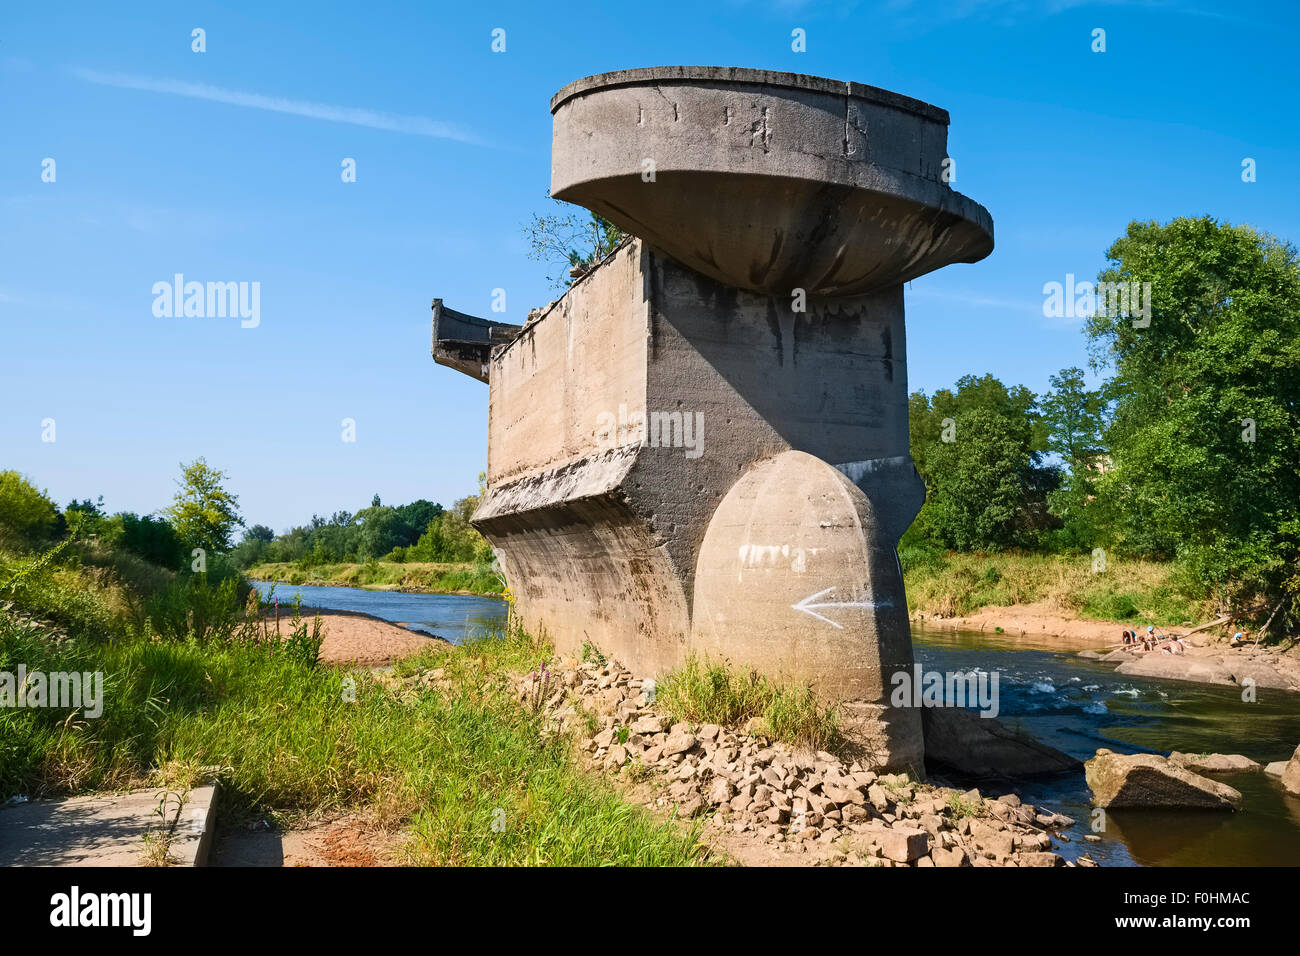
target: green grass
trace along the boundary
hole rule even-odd
[[[401,588],[432,593],[468,593],[486,595],[500,595],[503,589],[502,581],[488,564],[467,562],[460,563],[371,561],[373,562],[326,564],[307,567],[287,562],[261,564],[247,570],[246,574],[253,579],[301,585]]]
[[[964,616],[989,606],[1009,606],[1045,602],[1066,616],[1172,626],[1188,620],[1198,622],[1210,615],[1212,610],[1184,583],[1172,564],[1108,557],[1106,571],[1093,573],[1091,556],[1045,555],[1010,553],[988,554],[949,553],[937,556],[933,551],[914,551],[902,564],[910,609],[942,617]]]
[[[954,792],[949,797],[948,806],[954,817],[958,818],[965,817],[974,817],[980,815],[983,810],[972,800],[966,799],[963,795]]]
[[[810,687],[791,684],[781,684],[753,671],[740,672],[723,663],[691,654],[682,666],[657,684],[656,703],[670,713],[675,720],[740,727],[757,717],[760,730],[775,739],[808,749],[835,751],[844,745],[837,704],[822,700]]]
[[[163,641],[138,635],[109,643],[69,637],[54,645],[46,633],[0,613],[0,669],[103,671],[105,678],[104,715],[90,720],[52,709],[0,710],[0,800],[17,793],[44,796],[148,785],[191,786],[201,766],[220,765],[231,810],[283,817],[289,821],[332,809],[369,812],[382,824],[407,828],[406,858],[416,864],[684,865],[706,859],[695,834],[625,803],[606,781],[582,772],[572,758],[570,737],[547,733],[541,717],[518,704],[509,674],[538,664],[547,650],[523,636],[481,638],[438,657],[453,687],[400,693],[371,675],[316,667],[284,651],[239,641]],[[398,667],[398,675],[434,662],[427,657]]]

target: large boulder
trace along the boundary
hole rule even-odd
[[[1104,749],[1085,764],[1085,776],[1096,806],[1110,809],[1157,808],[1238,809],[1242,799],[1240,792],[1227,785],[1184,769],[1163,756],[1152,754],[1119,755]]]
[[[1010,730],[995,719],[980,717],[975,711],[954,707],[922,707],[921,711],[927,768],[949,770],[976,777],[1024,777],[1079,770],[1081,762],[1067,754]]]
[[[1282,773],[1281,778],[1282,785],[1287,792],[1296,796],[1300,796],[1300,746],[1298,746]]]

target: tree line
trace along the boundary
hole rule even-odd
[[[0,472],[0,548],[8,538],[14,546],[38,546],[64,540],[72,533],[171,570],[185,570],[214,563],[236,570],[267,562],[291,562],[306,566],[330,563],[371,561],[490,562],[491,548],[468,522],[480,499],[478,494],[458,499],[449,509],[423,498],[401,506],[384,505],[376,493],[369,506],[356,512],[338,511],[328,519],[313,515],[311,522],[278,535],[266,525],[244,526],[237,497],[226,488],[228,476],[201,458],[182,467],[174,502],[154,514],[106,513],[101,495],[97,500],[73,500],[62,510],[44,493],[15,471]],[[233,542],[242,527],[242,540]],[[485,476],[479,475],[481,493]]]
[[[246,567],[265,562],[292,562],[307,566],[344,562],[391,561],[463,562],[492,560],[491,547],[468,522],[478,503],[479,494],[459,498],[449,509],[423,498],[398,507],[383,504],[377,493],[369,506],[354,513],[342,509],[327,519],[314,515],[309,524],[295,527],[278,536],[263,524],[249,527],[239,545],[231,552],[238,565]],[[484,478],[480,475],[480,495]]]
[[[1149,313],[1140,321],[1118,308],[1098,308],[1084,323],[1090,367],[1103,378],[1098,388],[1088,389],[1083,368],[1069,367],[1050,377],[1050,391],[1039,397],[1023,386],[1008,387],[991,375],[963,377],[950,389],[910,396],[909,423],[912,454],[928,492],[927,503],[901,543],[905,565],[937,548],[964,551],[1026,550],[1112,553],[1176,561],[1191,581],[1224,610],[1250,607],[1300,624],[1300,414],[1300,268],[1294,246],[1248,228],[1205,218],[1135,223],[1110,248],[1099,282],[1150,283]]]

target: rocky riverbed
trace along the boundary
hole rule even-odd
[[[741,862],[817,865],[909,866],[1096,866],[1086,853],[1073,862],[1054,852],[1061,830],[1075,821],[1022,803],[1013,793],[991,800],[974,791],[932,785],[904,774],[880,774],[826,752],[800,752],[757,733],[717,725],[676,722],[656,706],[647,684],[619,665],[570,662],[556,670],[520,679],[520,701],[545,710],[556,729],[576,731],[579,749],[593,769],[608,774],[649,807],[700,821],[706,837]],[[599,729],[589,734],[586,714],[594,714]]]

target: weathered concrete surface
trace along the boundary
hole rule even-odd
[[[520,326],[477,318],[445,307],[441,299],[435,298],[432,304],[433,317],[431,354],[436,363],[455,369],[486,384],[488,363],[492,346],[509,342],[520,332]]]
[[[552,196],[587,206],[699,272],[739,289],[789,296],[795,287],[816,295],[850,295],[891,287],[950,263],[979,261],[993,250],[992,219],[984,208],[953,190],[945,178],[948,113],[920,101],[869,86],[797,74],[748,69],[673,66],[619,71],[577,80],[554,96]]]
[[[168,839],[168,855],[173,865],[190,866],[205,865],[212,840],[217,789],[216,783],[188,790],[181,805],[176,802],[174,793],[165,805],[165,815],[160,815],[161,791],[153,788],[124,794],[35,801],[0,808],[0,866],[144,866],[147,834],[165,835]]]
[[[924,732],[927,769],[948,770],[977,777],[1027,777],[1074,771],[1083,767],[1081,762],[1065,753],[1009,729],[994,718],[985,718],[970,710],[958,707],[924,708],[921,712]]]
[[[473,521],[501,553],[523,625],[551,636],[565,652],[589,642],[651,674],[673,668],[692,648],[813,684],[834,697],[879,702],[891,669],[911,667],[911,645],[894,544],[923,502],[923,489],[908,456],[901,289],[854,298],[810,299],[806,313],[790,313],[787,301],[725,287],[631,240],[585,277],[513,342],[495,350],[491,361],[488,491]],[[921,764],[919,715],[901,715],[913,744],[894,748],[913,765]]]
[[[922,505],[925,491],[909,456],[903,281],[954,261],[977,261],[993,248],[989,214],[943,182],[947,116],[940,110],[881,90],[790,74],[707,68],[665,68],[588,77],[555,97],[553,192],[607,216],[635,234],[507,342],[491,339],[490,322],[463,316],[435,333],[434,355],[489,384],[488,489],[472,521],[499,552],[523,627],[552,638],[561,652],[577,652],[587,641],[646,676],[661,675],[694,651],[802,682],[850,704],[846,711],[880,767],[922,769],[921,715],[888,705],[890,675],[913,664],[897,541]],[[655,161],[651,182],[642,178],[644,158]]]

